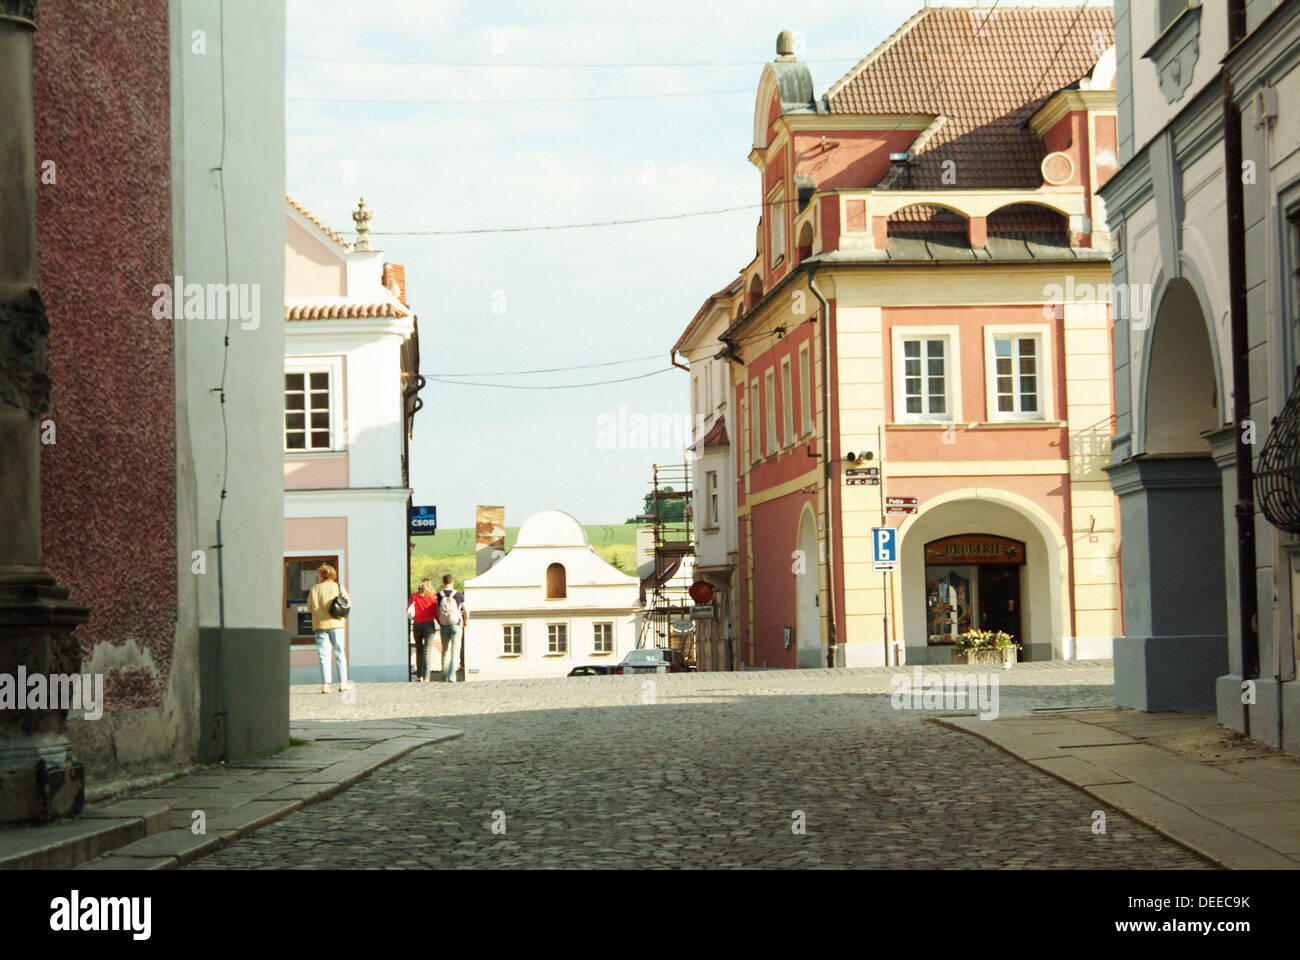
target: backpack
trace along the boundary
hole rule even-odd
[[[461,607],[455,600],[454,588],[452,591],[439,591],[437,605],[437,619],[440,625],[459,625],[462,621]]]
[[[339,589],[339,594],[331,601],[329,609],[330,614],[333,618],[340,619],[346,619],[350,613],[351,605],[350,599],[344,594],[340,584]]]

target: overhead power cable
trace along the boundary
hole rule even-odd
[[[580,222],[563,224],[463,229],[455,230],[397,231],[370,231],[368,236],[445,236],[550,231],[611,226],[664,221],[715,215],[747,210],[758,210],[770,205],[798,203],[797,196],[774,201],[768,201],[714,209],[653,216],[602,221]]]
[[[603,381],[567,384],[545,385],[526,385],[470,382],[453,379],[444,379],[438,376],[429,376],[425,379],[430,382],[437,382],[450,385],[483,387],[509,389],[540,390],[547,390],[570,389],[620,383],[644,379],[677,369],[673,367],[668,367],[640,375]]]
[[[515,371],[480,372],[463,374],[447,373],[438,374],[442,378],[457,378],[483,376],[496,376],[501,375],[510,376],[557,372],[630,364],[651,359],[662,359],[662,352],[642,357],[599,363],[562,367]]]
[[[744,67],[765,66],[769,61],[748,61],[742,60],[720,61],[632,62],[552,62],[537,61],[527,62],[492,60],[460,61],[425,58],[380,58],[341,56],[291,56],[287,60],[305,62],[354,63],[459,67],[512,68],[516,67],[570,69],[580,68],[592,69],[678,68],[721,67]],[[860,56],[854,56],[806,59],[802,63],[828,63],[858,61]]]
[[[285,97],[288,102],[436,105],[470,106],[546,103],[564,103],[643,100],[700,97],[744,93],[753,94],[753,87],[705,91],[691,91],[668,93],[551,97],[483,99],[467,98],[437,98],[431,99],[409,98],[358,98],[336,97]]]

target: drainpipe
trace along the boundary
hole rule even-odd
[[[830,416],[830,351],[829,306],[826,298],[815,282],[816,266],[808,272],[808,286],[821,305],[823,360],[822,395],[823,403],[823,464],[825,497],[824,516],[828,580],[828,653],[829,667],[834,665],[834,647],[837,641],[834,563],[831,511],[832,473]]]
[[[1243,188],[1240,173],[1242,162],[1240,115],[1235,103],[1231,78],[1226,67],[1222,69],[1229,292],[1233,377],[1233,420],[1236,431],[1235,443],[1236,515],[1238,539],[1238,572],[1242,681],[1258,678],[1259,672],[1258,602],[1256,574],[1255,513],[1253,463],[1250,446],[1245,443],[1242,425],[1251,416],[1246,291],[1246,261]],[[1229,16],[1230,47],[1239,42],[1244,34],[1244,2],[1232,0]],[[1243,703],[1243,733],[1251,736],[1249,704]]]
[[[671,365],[688,372],[689,374],[690,367],[678,362],[675,358],[676,350],[675,346],[670,352],[670,361]]]

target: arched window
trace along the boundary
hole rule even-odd
[[[557,562],[549,565],[546,574],[546,593],[547,599],[564,599],[567,593],[566,574],[564,566]]]

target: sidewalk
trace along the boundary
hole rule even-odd
[[[169,869],[179,867],[295,810],[335,795],[381,767],[418,748],[461,736],[461,731],[408,720],[372,720],[352,723],[305,721],[291,722],[291,737],[304,742],[267,758],[204,769],[114,802],[88,808],[76,819],[63,823],[0,830],[0,869]]]
[[[1213,714],[1147,713],[1119,709],[1041,710],[1030,716],[991,720],[968,717],[932,718],[932,722],[978,736],[1018,758],[1098,798],[1101,808],[1118,810],[1219,865],[1231,869],[1295,869],[1300,866],[1300,761],[1220,729]]]

